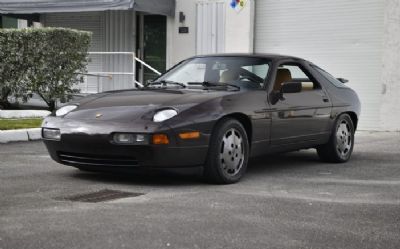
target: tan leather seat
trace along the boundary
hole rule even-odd
[[[290,70],[286,68],[278,68],[278,69],[275,81],[273,90],[276,91],[280,91],[282,84],[282,83],[287,82],[292,80],[292,78]]]
[[[312,82],[301,82],[302,86],[302,91],[310,91],[314,90],[314,83]]]
[[[223,83],[226,83],[238,80],[239,78],[239,72],[237,70],[233,70],[232,69],[224,71],[220,77],[220,79],[219,81]]]

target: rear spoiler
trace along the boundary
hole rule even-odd
[[[349,82],[349,80],[342,78],[337,78],[337,80],[338,80],[344,84],[348,82]]]

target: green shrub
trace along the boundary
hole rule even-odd
[[[57,99],[70,99],[71,93],[77,93],[75,86],[83,80],[81,73],[86,72],[87,60],[87,52],[89,48],[91,39],[91,33],[82,31],[60,28],[40,28],[36,29],[0,29],[0,102],[6,103],[7,98],[10,94],[28,100],[30,92],[35,92],[46,102],[50,110],[54,110]]]

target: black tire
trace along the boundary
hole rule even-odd
[[[348,114],[341,114],[336,120],[328,143],[324,145],[317,147],[317,152],[321,160],[327,162],[338,163],[342,163],[347,162],[350,158],[353,151],[354,143],[354,132],[355,134],[354,125],[352,120]]]
[[[205,167],[204,168],[204,175],[207,180],[213,183],[222,184],[230,184],[238,182],[243,176],[247,168],[249,153],[249,143],[246,131],[241,123],[235,119],[228,118],[220,121],[218,123],[214,129],[211,137],[210,144]]]

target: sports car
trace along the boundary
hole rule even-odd
[[[62,107],[43,121],[42,134],[46,146],[52,158],[59,163],[76,167],[82,170],[97,171],[142,168],[152,168],[203,167],[204,176],[213,182],[225,184],[234,183],[242,178],[246,170],[249,158],[265,154],[315,148],[320,158],[325,162],[344,163],[350,159],[354,144],[354,135],[360,115],[360,103],[356,93],[344,84],[347,80],[335,77],[309,61],[295,57],[270,54],[220,54],[208,56],[197,56],[184,60],[143,88],[113,91],[91,95]]]

